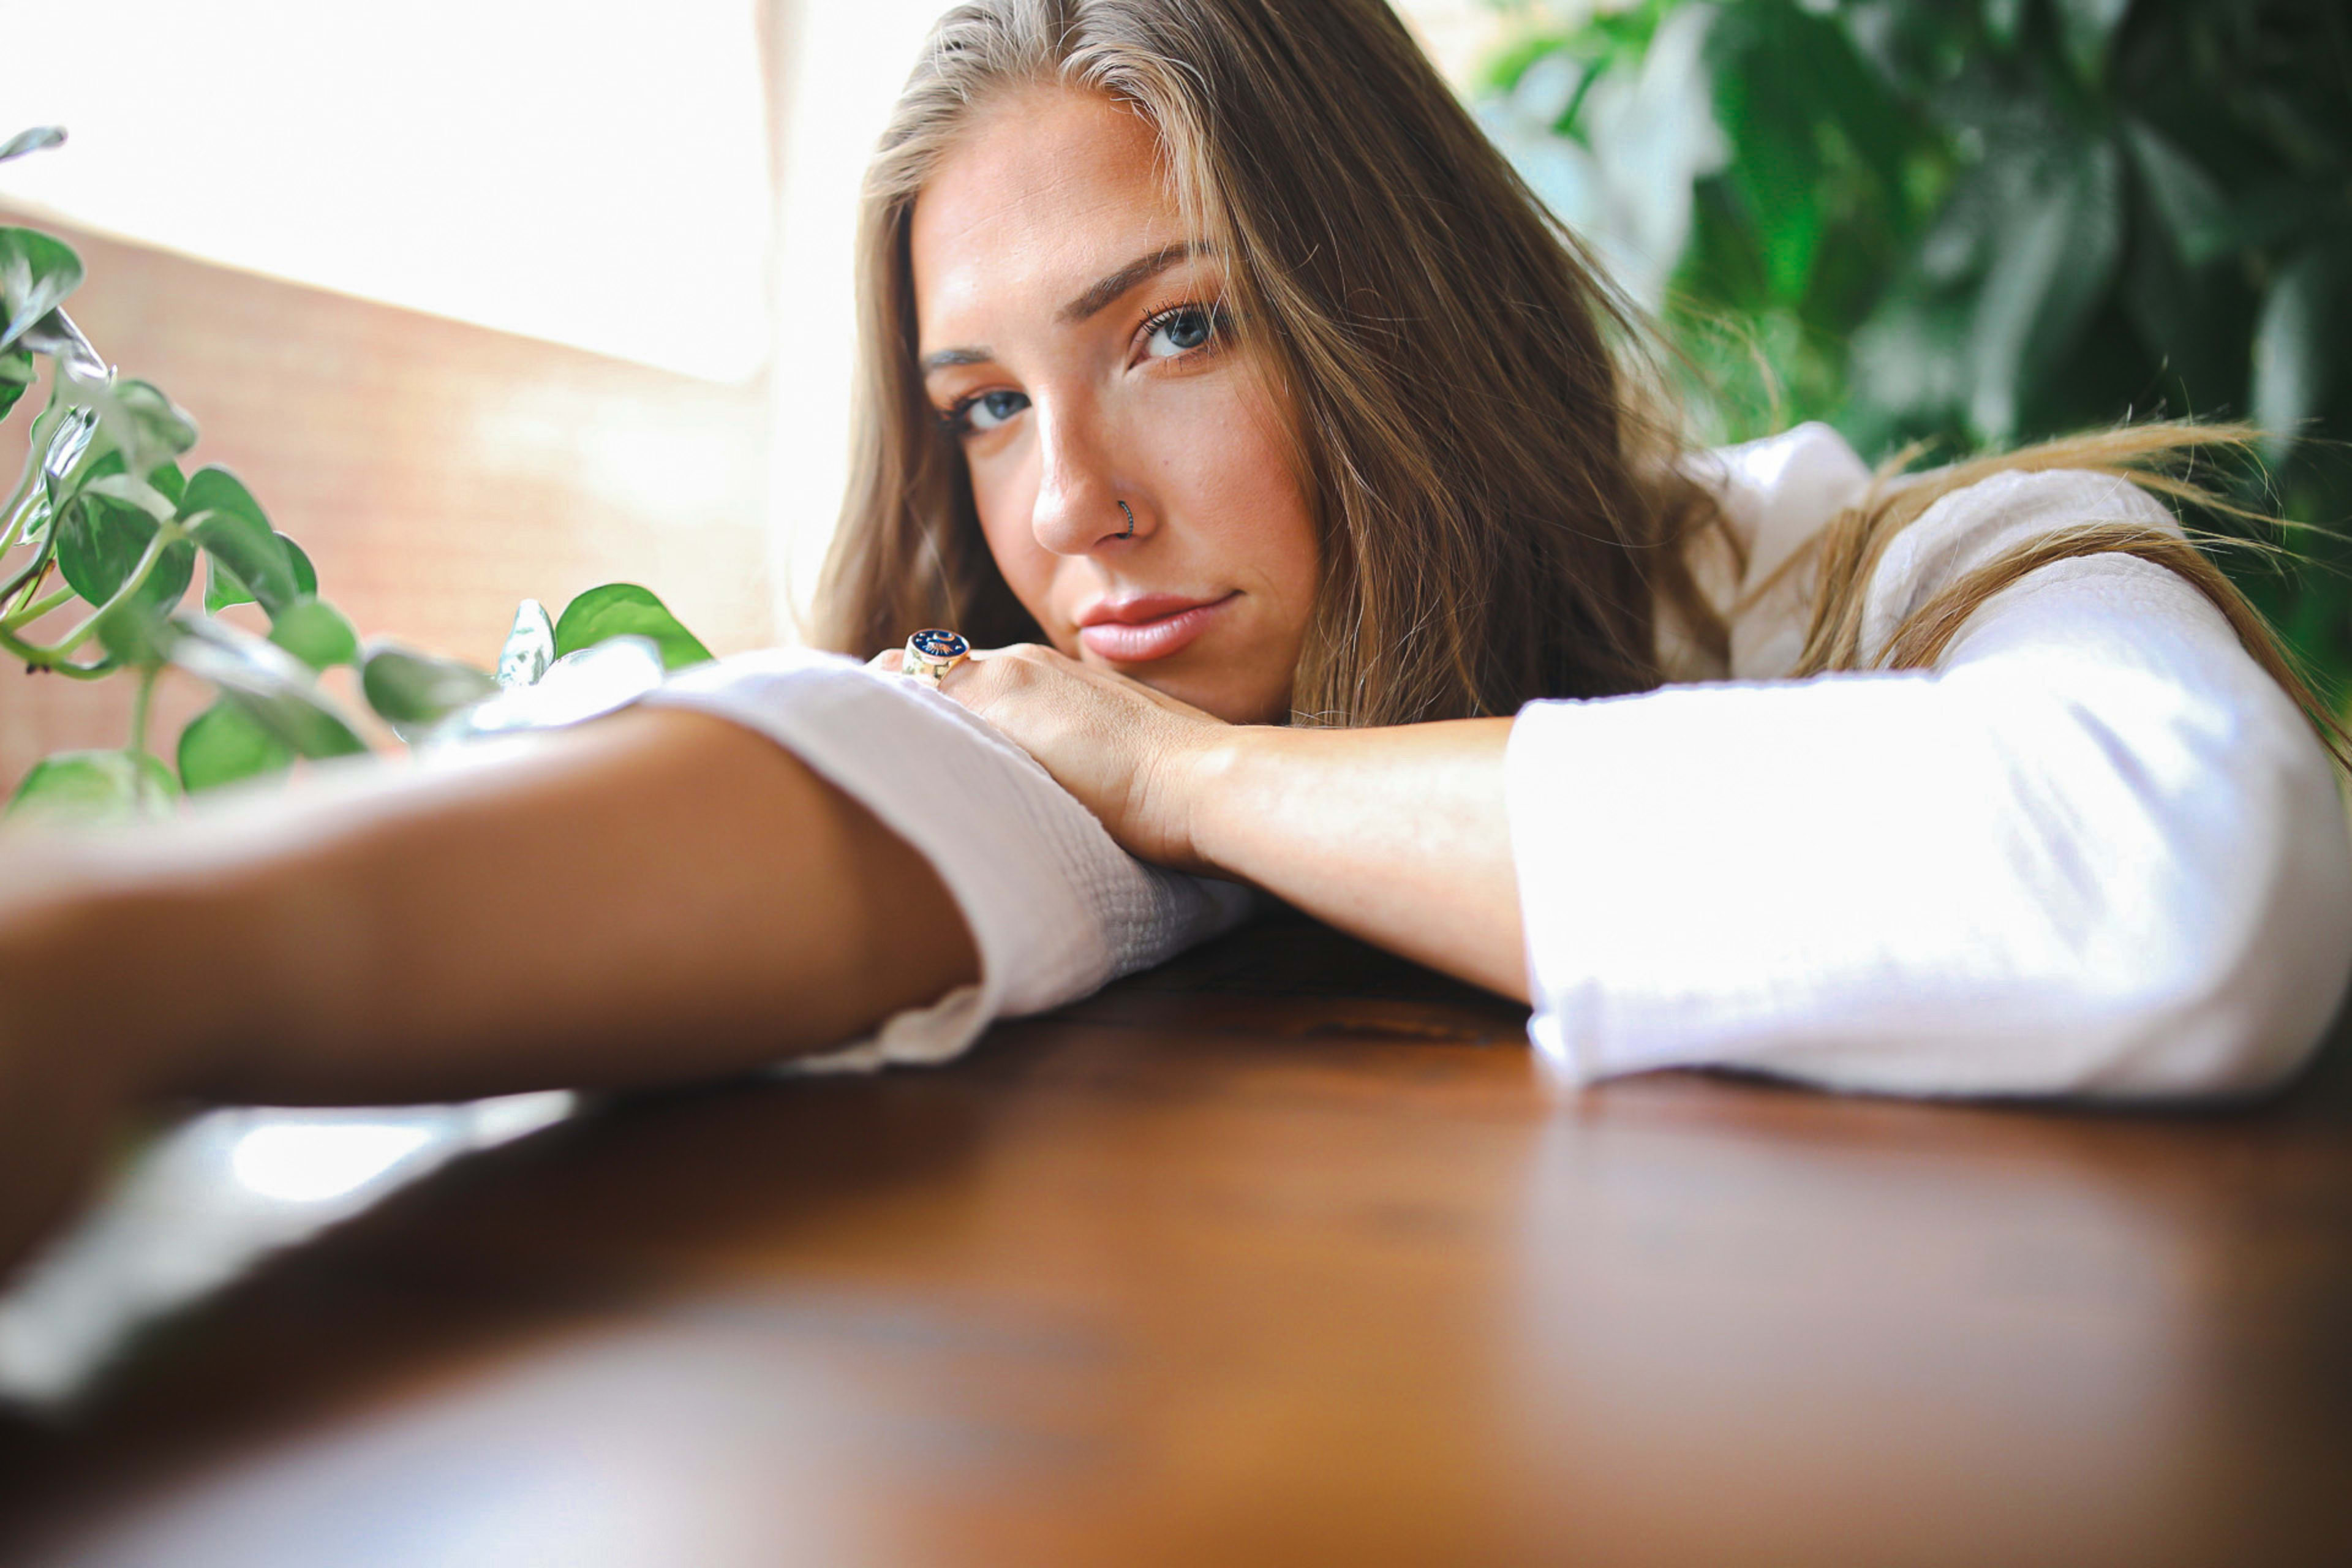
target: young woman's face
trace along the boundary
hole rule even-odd
[[[1318,581],[1318,548],[1309,500],[1295,465],[1286,416],[1257,371],[1246,328],[1224,314],[1220,259],[1193,245],[1164,182],[1152,132],[1133,113],[1092,94],[1042,89],[993,106],[943,161],[914,206],[910,239],[919,342],[929,398],[961,443],[986,542],[1008,584],[1058,649],[1237,722],[1284,718]]]

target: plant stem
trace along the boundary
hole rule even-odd
[[[131,718],[129,750],[135,754],[146,754],[148,751],[147,740],[151,712],[152,692],[160,672],[160,667],[149,666],[141,669]]]
[[[0,589],[0,606],[7,607],[7,613],[13,614],[30,599],[46,575],[53,555],[54,539],[45,539],[42,548],[17,576],[10,581],[5,589]]]
[[[26,517],[29,514],[38,498],[37,494],[29,492],[9,501],[5,509],[5,521],[0,521],[0,549],[8,548],[20,542],[19,537]]]
[[[0,555],[14,547],[35,502],[47,461],[48,445],[65,412],[60,408],[65,376],[53,367],[48,402],[31,427],[28,458],[5,505],[0,507]],[[46,571],[55,551],[56,533],[53,526],[46,534],[35,558],[0,591],[0,606],[13,601],[20,606]]]
[[[78,665],[58,656],[55,649],[38,647],[26,643],[6,630],[0,628],[0,649],[23,661],[29,667],[48,670],[77,679],[97,679],[110,674],[119,667],[111,657],[92,666]]]
[[[53,370],[48,402],[29,429],[29,458],[0,513],[8,518],[8,530],[0,532],[0,549],[13,539],[15,528],[45,465],[48,440],[54,431],[62,395],[63,376]]]
[[[36,621],[78,596],[70,587],[61,587],[46,596],[16,611],[0,616],[0,629],[13,630]]]
[[[54,556],[57,542],[55,529],[45,531],[38,548],[25,567],[0,590],[0,605],[13,604],[19,605],[34,593]],[[7,526],[12,530],[15,525],[12,521]]]
[[[43,651],[53,658],[46,660],[36,656],[35,662],[52,662],[68,655],[93,634],[104,616],[136,595],[148,580],[165,549],[184,536],[184,531],[174,523],[161,523],[138,563],[110,598],[57,644]]]

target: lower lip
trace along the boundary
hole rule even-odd
[[[1188,647],[1206,629],[1213,617],[1239,595],[1231,594],[1224,598],[1139,624],[1101,623],[1080,628],[1077,635],[1082,645],[1098,657],[1114,663],[1139,663],[1168,658]]]

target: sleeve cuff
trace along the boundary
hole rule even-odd
[[[1068,1002],[1239,923],[1254,906],[1246,889],[1150,867],[1124,852],[1087,809],[1020,748],[936,689],[839,656],[785,647],[735,657],[678,673],[644,701],[713,713],[768,736],[862,805],[932,863],[968,925],[982,957],[982,982],[891,1017],[873,1037],[795,1066],[801,1070],[862,1070],[887,1064],[933,1064],[959,1055],[994,1018],[1036,1013]]]

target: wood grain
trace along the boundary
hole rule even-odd
[[[1663,1075],[1564,1095],[1543,1081],[1509,1009],[1307,925],[1272,924],[1050,1017],[1002,1026],[960,1064],[882,1078],[741,1084],[624,1103],[457,1167],[256,1278],[158,1338],[77,1425],[0,1428],[0,1503],[11,1565],[1022,1563],[2334,1563],[2352,1558],[2352,1081],[2340,1049],[2281,1100],[2230,1113],[2138,1116],[1842,1100],[1720,1077]]]

